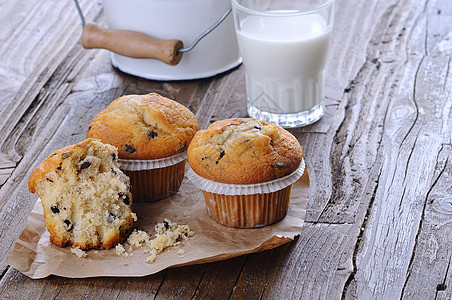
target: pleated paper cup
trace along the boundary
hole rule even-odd
[[[289,207],[292,185],[303,175],[305,167],[305,163],[303,159],[299,166],[295,171],[288,175],[268,182],[242,185],[238,184],[230,184],[220,183],[203,178],[190,169],[187,174],[193,184],[202,189],[207,210],[207,212],[212,219],[221,224],[226,226],[240,228],[250,228],[261,227],[275,223],[283,219],[286,215]]]
[[[160,200],[168,197],[176,193],[179,189],[183,180],[185,172],[185,165],[187,158],[186,152],[169,157],[151,160],[138,160],[118,159],[121,169],[130,179],[131,188],[134,202],[136,203],[151,202]]]

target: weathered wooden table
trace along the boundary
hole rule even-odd
[[[80,21],[72,1],[50,0],[20,1],[0,1],[0,223],[0,299],[33,299],[38,298],[79,299],[199,298],[348,299],[451,299],[452,280],[449,270],[452,254],[452,75],[451,68],[452,46],[452,2],[448,0],[360,0],[337,0],[335,25],[327,69],[326,91],[327,113],[321,121],[307,128],[289,130],[297,137],[304,148],[311,184],[308,210],[303,231],[294,241],[272,250],[214,263],[170,269],[142,278],[107,278],[69,279],[53,276],[39,280],[32,280],[5,264],[4,260],[24,227],[37,196],[28,193],[27,180],[33,167],[53,150],[84,139],[86,126],[94,115],[116,98],[123,94],[157,92],[184,104],[196,114],[202,128],[219,119],[247,116],[243,66],[212,78],[179,82],[158,82],[141,79],[120,72],[112,68],[107,50],[84,50],[80,44]],[[105,25],[101,2],[84,0],[81,4],[88,20]]]

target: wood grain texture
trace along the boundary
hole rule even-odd
[[[196,292],[196,290],[202,278],[205,271],[206,265],[194,267],[181,267],[176,270],[168,270],[166,277],[159,289],[155,299],[172,299],[193,298]]]
[[[170,269],[144,278],[114,278],[68,279],[53,276],[40,280],[32,280],[2,263],[20,234],[36,198],[27,189],[28,176],[35,165],[56,149],[81,140],[92,117],[118,97],[127,94],[156,92],[182,103],[195,113],[203,129],[216,120],[246,116],[245,74],[243,66],[211,78],[190,81],[162,82],[141,79],[118,71],[111,66],[108,50],[83,50],[79,42],[81,31],[80,21],[72,1],[0,1],[0,80],[0,299],[28,298],[33,299],[63,298],[174,299],[282,299],[448,299],[452,298],[450,219],[451,215],[452,87],[451,63],[452,51],[452,2],[445,0],[375,0],[363,1],[337,0],[334,29],[327,66],[326,97],[327,113],[318,123],[291,131],[304,147],[311,185],[306,222],[299,239],[276,249],[210,264]],[[101,1],[80,1],[87,20],[105,25]]]
[[[9,3],[2,6],[2,10],[5,14],[2,20],[8,25],[2,32],[2,42],[0,46],[0,79],[1,83],[0,96],[2,100],[2,109],[0,109],[0,146],[2,150],[0,156],[0,167],[2,171],[0,182],[4,183],[11,174],[22,156],[25,149],[21,149],[17,146],[13,147],[4,143],[15,143],[17,133],[26,129],[28,119],[24,116],[37,109],[54,103],[42,103],[41,92],[48,80],[67,58],[71,59],[70,53],[79,36],[79,28],[75,27],[76,16],[71,3],[58,1],[44,1],[30,3]],[[87,8],[87,13],[90,17],[92,12],[99,13],[100,5],[92,2]],[[64,82],[65,78],[55,80],[54,84]],[[50,12],[55,15],[49,17],[46,12]]]
[[[247,258],[246,256],[239,257],[219,262],[209,264],[205,270],[205,271],[193,298],[196,299],[228,299],[230,296],[236,288],[236,283],[241,273]]]
[[[273,280],[280,266],[285,253],[293,242],[292,242],[274,249],[251,255],[247,259],[234,288],[230,298],[235,299],[261,299]]]
[[[434,63],[442,60],[425,58],[420,61],[415,59],[412,64],[414,68],[418,68],[416,83],[423,85],[425,75],[432,76],[432,72],[425,70],[430,68],[435,69],[440,86],[425,88],[416,85],[411,104],[412,118],[405,116],[402,122],[395,111],[389,115],[397,120],[385,123],[385,147],[381,155],[385,157],[383,169],[387,171],[380,176],[379,184],[369,221],[374,225],[366,230],[365,239],[357,260],[360,267],[356,278],[363,281],[358,289],[360,295],[380,294],[384,297],[393,297],[401,294],[408,271],[408,264],[413,253],[419,226],[425,213],[426,196],[434,181],[435,168],[437,157],[445,142],[440,138],[432,139],[436,132],[450,122],[450,99],[443,97],[437,98],[430,93],[440,94],[443,87],[443,76],[447,76],[444,62]],[[407,151],[393,151],[404,147]],[[386,245],[383,249],[376,245]],[[442,65],[443,71],[438,72]],[[427,117],[434,114],[435,118]],[[398,255],[394,260],[394,253]]]
[[[39,280],[32,280],[23,275],[18,272],[9,272],[2,280],[2,284],[0,291],[2,295],[2,299],[48,299],[52,298],[65,299],[106,299],[110,298],[121,299],[146,299],[153,298],[156,294],[166,272],[140,278],[125,279],[117,278],[68,279],[52,276]]]
[[[356,261],[358,270],[355,277],[356,283],[356,296],[366,298],[372,295],[384,298],[400,297],[404,290],[416,290],[428,281],[428,290],[432,293],[440,282],[431,281],[428,269],[424,270],[423,278],[418,277],[416,282],[407,280],[413,266],[410,262],[414,254],[418,254],[416,246],[422,233],[422,223],[427,210],[426,202],[435,180],[436,166],[439,154],[446,144],[450,143],[451,106],[449,65],[451,57],[437,56],[429,56],[424,41],[428,38],[429,31],[419,31],[419,26],[429,22],[429,17],[438,13],[426,3],[407,12],[405,6],[397,6],[391,12],[399,21],[393,22],[390,31],[395,30],[400,32],[400,40],[390,40],[387,44],[393,45],[393,52],[405,54],[405,59],[396,72],[387,96],[398,101],[391,101],[386,111],[380,154],[384,159],[381,174],[364,236]],[[411,36],[413,44],[401,47],[405,34]],[[448,289],[442,292],[450,296],[452,292]],[[450,254],[443,262],[448,265]],[[417,297],[412,291],[411,296]]]
[[[277,299],[281,296],[286,299],[339,299],[343,292],[343,288],[349,276],[353,271],[352,259],[354,244],[349,242],[357,239],[360,229],[353,225],[319,224],[306,224],[300,237],[296,242],[291,245],[278,268],[274,278],[267,287],[263,297],[270,299]]]
[[[426,196],[424,206],[424,212],[421,218],[421,222],[418,233],[416,237],[412,259],[409,266],[407,274],[407,279],[403,291],[403,296],[407,298],[414,298],[421,295],[431,299],[445,299],[450,298],[451,277],[449,273],[451,259],[452,239],[450,233],[452,229],[451,217],[452,211],[451,185],[452,179],[452,145],[448,144],[443,146],[438,153],[433,180],[430,188]],[[428,274],[428,279],[431,284],[422,284],[426,279],[426,274]]]

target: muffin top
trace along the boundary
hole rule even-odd
[[[94,117],[87,130],[87,138],[97,138],[103,142],[117,147],[119,158],[126,159],[155,159],[168,157],[185,151],[194,135],[199,128],[198,121],[192,112],[184,106],[174,101],[155,93],[144,95],[131,95],[123,96],[115,100],[104,110]]]
[[[90,166],[91,162],[85,162],[83,158],[87,157],[89,155],[93,155],[93,151],[103,152],[105,154],[111,156],[112,161],[116,160],[116,149],[110,145],[106,145],[95,139],[90,138],[73,145],[69,145],[55,151],[44,160],[34,169],[30,175],[28,185],[29,190],[32,194],[36,192],[36,184],[40,179],[50,172],[60,172],[65,161],[66,160],[77,160],[78,172]]]
[[[194,172],[207,179],[218,182],[232,184],[252,184],[265,182],[285,176],[295,171],[300,164],[303,157],[303,151],[296,138],[290,133],[278,125],[272,124],[249,118],[235,118],[218,121],[212,124],[205,130],[201,130],[196,133],[188,148],[188,161]]]

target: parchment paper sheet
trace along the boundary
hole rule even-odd
[[[273,248],[293,240],[295,236],[300,234],[304,220],[309,192],[309,179],[306,170],[304,176],[293,185],[292,196],[287,216],[280,222],[266,227],[250,229],[241,229],[229,228],[216,223],[207,214],[201,190],[192,185],[186,177],[178,193],[168,198],[152,203],[134,203],[133,210],[138,215],[138,220],[133,226],[149,233],[153,239],[155,233],[154,226],[166,218],[179,224],[187,224],[196,234],[179,246],[168,249],[157,255],[156,262],[149,264],[145,262],[148,255],[143,251],[150,248],[146,245],[141,248],[134,247],[133,255],[128,257],[119,256],[115,253],[115,249],[103,250],[88,250],[86,258],[79,258],[74,254],[70,252],[70,247],[62,248],[57,247],[49,242],[49,234],[45,227],[41,202],[37,201],[30,215],[25,228],[6,260],[7,263],[28,277],[35,279],[46,277],[52,274],[70,278],[79,278],[103,276],[138,277],[153,274],[170,267],[204,263],[228,259],[237,256]],[[180,248],[186,252],[182,255],[176,254]]]

